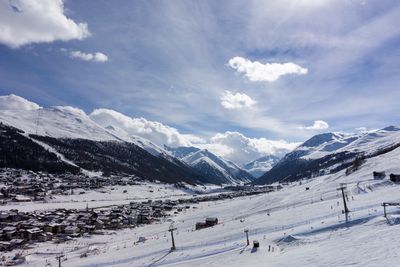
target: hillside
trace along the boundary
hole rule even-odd
[[[218,184],[241,183],[245,183],[249,182],[254,179],[249,173],[244,170],[234,163],[217,156],[211,152],[206,149],[201,149],[193,147],[184,147],[172,148],[166,146],[165,148],[173,155],[194,168],[204,175],[203,176],[207,179],[203,182]]]
[[[289,153],[270,170],[254,182],[257,184],[266,184],[276,182],[292,181],[319,176],[326,174],[335,173],[339,171],[351,167],[358,160],[362,161],[375,156],[389,152],[400,145],[400,128],[390,126],[379,130],[376,130],[361,134],[326,133],[314,136],[305,142],[293,151]]]

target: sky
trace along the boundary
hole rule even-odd
[[[89,115],[96,109],[115,111],[124,115],[125,122],[132,120],[132,128],[147,124],[155,133],[167,136],[171,130],[177,139],[157,139],[158,144],[177,145],[198,145],[223,155],[244,154],[238,158],[230,158],[242,162],[263,154],[282,154],[315,134],[331,131],[352,132],[398,124],[400,67],[400,1],[338,0],[186,1],[63,0],[0,0],[0,95],[15,94],[43,106],[66,105],[82,109]]]

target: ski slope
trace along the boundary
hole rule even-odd
[[[367,160],[359,170],[346,177],[343,170],[339,173],[319,177],[306,181],[294,183],[286,186],[280,191],[262,195],[214,202],[203,202],[161,223],[143,226],[128,230],[118,231],[111,235],[81,238],[62,244],[43,243],[27,251],[27,266],[43,266],[47,263],[56,264],[55,255],[61,252],[65,253],[67,260],[63,261],[63,266],[351,266],[398,266],[400,255],[397,244],[400,237],[400,225],[396,219],[400,214],[400,209],[393,207],[388,209],[388,220],[383,217],[382,202],[400,202],[400,185],[385,180],[372,180],[372,171],[400,172],[400,148],[387,153]],[[341,194],[337,189],[341,183],[347,183],[348,205],[351,212],[347,223],[342,212],[343,207]],[[194,231],[195,222],[204,220],[207,216],[215,216],[219,218],[219,224],[211,228]],[[168,229],[172,220],[178,229],[175,233],[176,251],[170,251],[171,241]],[[250,241],[257,240],[261,243],[257,251],[246,245],[244,229],[249,229]],[[139,237],[145,237],[147,241],[138,243]],[[87,253],[88,257],[80,258],[81,253]]]
[[[349,152],[359,153],[358,152],[366,153],[367,155],[375,153],[382,149],[388,148],[394,144],[400,143],[400,128],[394,126],[390,126],[385,128],[377,130],[373,130],[368,132],[355,134],[333,133],[327,133],[316,135],[302,144],[302,145],[295,149],[292,153],[298,154],[301,158],[308,159],[318,159],[332,153]]]
[[[124,141],[132,143],[144,149],[151,154],[155,156],[160,156],[170,160],[171,156],[165,150],[148,140],[144,138],[128,133],[116,126],[102,125],[94,120],[82,110],[74,107],[68,106],[41,107],[35,103],[29,101],[21,97],[14,95],[0,96],[0,122],[4,123],[22,130],[26,133],[57,138],[62,138],[85,139],[97,141]]]

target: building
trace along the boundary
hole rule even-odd
[[[197,230],[205,228],[211,227],[218,224],[218,218],[214,217],[207,217],[205,221],[206,222],[198,222],[196,223],[195,228]]]
[[[400,183],[400,175],[396,174],[392,174],[394,173],[390,174],[390,180],[393,182]]]
[[[380,180],[385,178],[386,176],[385,172],[384,171],[382,172],[378,172],[374,171],[373,174],[373,178],[376,180]]]
[[[210,227],[218,224],[218,218],[214,217],[209,217],[207,218],[206,219],[206,224]]]

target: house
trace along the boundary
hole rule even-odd
[[[3,230],[3,234],[9,239],[11,239],[17,237],[17,231],[16,227],[11,226],[7,226],[2,229]]]
[[[47,232],[55,234],[59,233],[63,231],[63,226],[61,224],[55,223],[51,223],[44,225],[44,227],[43,228],[45,232]]]
[[[36,227],[34,228],[25,230],[23,233],[23,237],[28,240],[37,240],[39,239],[39,235],[43,232],[42,230]]]
[[[218,218],[214,217],[207,217],[205,221],[206,222],[198,222],[196,223],[195,228],[197,230],[205,228],[211,227],[218,224]]]
[[[218,218],[214,217],[209,217],[207,218],[206,219],[206,224],[210,227],[218,224]]]
[[[52,240],[53,236],[53,234],[49,232],[43,232],[38,235],[38,239],[36,239],[40,242],[44,242],[47,241]]]
[[[7,221],[8,217],[9,219],[9,214],[6,212],[2,212],[4,213],[0,213],[0,222],[4,222]]]
[[[384,171],[380,172],[378,172],[374,171],[373,174],[373,178],[376,180],[380,180],[385,178],[386,176],[385,172]]]
[[[142,212],[137,215],[137,223],[142,224],[147,224],[151,222],[150,215],[148,212]]]
[[[205,228],[206,228],[208,227],[206,223],[204,222],[197,222],[195,225],[195,229],[198,230]]]
[[[28,202],[32,201],[30,197],[22,195],[17,195],[14,197],[14,201],[19,202]]]
[[[392,182],[396,182],[396,183],[400,182],[400,175],[398,174],[392,174],[394,173],[390,174],[390,179]]]
[[[79,233],[79,228],[76,226],[67,226],[64,230],[65,234],[69,235],[71,236],[76,234]]]
[[[0,251],[11,251],[11,250],[20,246],[23,244],[24,240],[20,239],[12,239],[12,240],[8,242],[6,241],[0,241]]]

